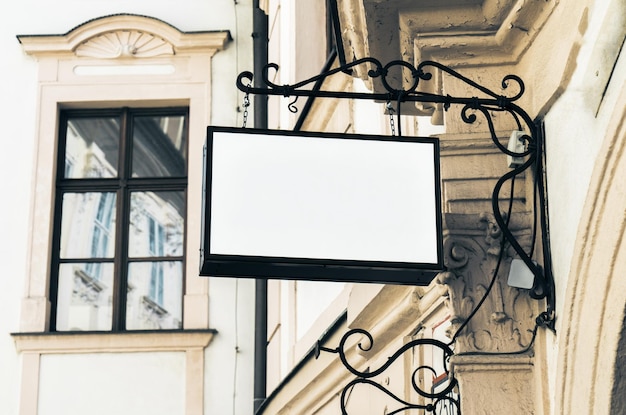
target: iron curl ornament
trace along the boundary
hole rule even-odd
[[[533,339],[539,326],[555,330],[555,298],[549,247],[549,233],[547,229],[547,207],[545,193],[545,172],[543,166],[543,130],[518,103],[526,91],[522,78],[512,74],[503,76],[499,88],[509,94],[500,94],[468,78],[447,66],[434,61],[424,61],[415,66],[405,61],[395,60],[384,65],[374,57],[365,57],[329,70],[297,83],[278,85],[270,80],[270,71],[279,71],[279,66],[273,62],[265,66],[255,84],[260,86],[253,86],[254,75],[248,71],[240,73],[236,80],[236,87],[247,94],[281,96],[292,99],[288,105],[290,112],[298,112],[296,102],[299,97],[345,99],[361,99],[397,103],[395,111],[398,122],[401,115],[401,104],[408,102],[438,104],[446,112],[453,106],[459,107],[461,120],[467,124],[474,124],[480,116],[488,128],[491,140],[501,153],[521,161],[517,163],[496,182],[491,196],[493,216],[501,232],[500,252],[504,252],[505,244],[509,245],[534,275],[534,284],[527,294],[534,299],[545,299],[546,309],[536,317]],[[344,335],[336,349],[327,348],[318,343],[316,353],[325,352],[338,354],[342,363],[356,378],[346,385],[341,394],[342,415],[347,415],[347,401],[354,387],[364,385],[379,390],[395,401],[399,407],[385,414],[391,415],[414,409],[432,413],[461,413],[459,396],[454,392],[458,382],[448,370],[449,358],[455,354],[451,346],[483,304],[496,280],[497,269],[484,295],[447,344],[434,339],[419,339],[408,342],[394,353],[381,367],[375,370],[360,371],[348,362],[346,350],[347,340],[357,335],[363,336],[367,343],[358,343],[357,347],[364,352],[373,348],[373,338],[367,331],[360,329],[350,330]],[[441,351],[444,374],[439,374],[432,366],[420,366],[412,373],[411,382],[414,392],[430,403],[412,403],[402,399],[372,379],[383,372],[396,360],[410,349],[429,346]],[[513,198],[509,199],[509,212],[500,211],[501,192],[505,184],[510,183],[512,195],[515,178],[529,171],[534,178],[532,208],[534,212],[531,249],[527,252],[509,228]],[[339,73],[351,73],[359,65],[367,66],[367,76],[379,82],[385,92],[323,91],[320,86],[328,78]],[[434,79],[435,72],[439,70],[442,77],[450,77],[470,87],[477,94],[470,96],[457,96],[427,92],[420,86]],[[501,143],[496,133],[492,114],[501,114],[510,117],[516,129],[522,133],[523,150],[516,152]],[[448,380],[446,385],[437,392],[421,390],[416,380],[417,376],[425,371]],[[533,260],[535,246],[540,247],[544,262],[543,267]],[[398,70],[402,75],[404,85],[400,88],[392,86],[397,78]],[[399,121],[397,134],[402,136]],[[518,353],[526,353],[532,345],[527,348]],[[541,239],[537,240],[537,233],[541,231]]]
[[[314,355],[318,358],[321,352],[337,353],[345,368],[357,377],[347,384],[341,392],[340,403],[342,415],[348,415],[348,401],[353,388],[363,385],[376,389],[391,398],[397,407],[386,414],[391,415],[415,409],[435,413],[443,408],[454,409],[456,414],[461,415],[459,400],[452,396],[457,383],[456,379],[451,375],[448,369],[448,360],[454,353],[449,345],[436,339],[426,338],[412,340],[402,346],[379,367],[373,370],[361,371],[351,364],[347,356],[348,340],[356,336],[363,336],[365,341],[361,340],[355,346],[363,352],[373,349],[374,341],[370,333],[362,329],[352,329],[343,335],[337,348],[333,349],[322,346],[318,341]],[[429,401],[428,403],[413,403],[401,398],[379,383],[372,379],[380,375],[406,353],[414,348],[430,346],[441,351],[441,363],[444,373],[438,373],[432,366],[422,365],[413,370],[411,377],[411,385],[414,392]],[[419,384],[418,377],[421,372],[427,372],[434,377],[444,377],[446,381],[445,386],[437,392],[424,390]]]

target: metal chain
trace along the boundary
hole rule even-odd
[[[249,93],[247,90],[243,98],[243,105],[242,103],[243,109],[243,119],[242,128],[246,128],[247,121],[248,117],[248,108],[250,105]]]
[[[391,135],[394,136],[396,135],[395,128],[395,123],[393,115],[394,111],[393,107],[390,101],[388,101],[386,105],[387,110],[388,110],[390,125]]]

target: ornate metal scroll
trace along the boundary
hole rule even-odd
[[[441,410],[449,410],[454,408],[456,413],[461,415],[458,397],[453,394],[458,382],[451,375],[448,369],[448,360],[453,354],[453,350],[447,344],[435,339],[426,338],[413,340],[403,345],[378,368],[373,370],[361,371],[350,363],[347,356],[348,352],[347,341],[357,335],[365,338],[355,346],[362,352],[366,352],[372,349],[374,342],[370,333],[362,329],[354,329],[347,332],[342,338],[337,348],[333,349],[324,347],[318,342],[316,352],[317,358],[321,351],[338,354],[341,361],[346,369],[357,377],[347,384],[342,390],[340,400],[342,415],[348,415],[348,399],[353,389],[362,385],[373,388],[387,395],[396,404],[386,414],[391,415],[414,409],[419,409],[427,412],[439,414]],[[431,366],[423,365],[416,368],[411,375],[411,382],[412,390],[418,394],[424,402],[410,402],[397,396],[380,383],[372,380],[382,374],[403,355],[412,349],[426,346],[431,346],[441,351],[441,364],[444,373],[439,373]],[[434,378],[444,379],[444,384],[437,391],[433,390],[429,391],[422,388],[417,380],[419,374],[426,372]]]

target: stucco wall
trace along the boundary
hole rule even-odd
[[[163,414],[183,414],[185,406],[185,390],[184,386],[185,360],[184,353],[168,352],[155,353],[108,353],[72,355],[43,355],[40,364],[39,415],[79,415],[87,412],[91,414],[133,414],[140,413]]]
[[[64,34],[79,25],[102,16],[125,13],[154,17],[174,26],[184,32],[229,30],[233,39],[226,48],[215,55],[212,62],[212,73],[207,73],[205,78],[214,80],[211,91],[204,99],[213,103],[205,117],[217,125],[234,126],[241,122],[241,114],[238,110],[242,96],[235,86],[235,77],[240,71],[252,69],[252,0],[182,1],[159,0],[150,2],[138,1],[69,1],[53,2],[31,0],[12,4],[3,14],[0,37],[3,54],[0,66],[2,99],[0,106],[4,135],[5,151],[0,152],[0,169],[4,179],[0,219],[3,236],[0,243],[0,347],[0,413],[10,415],[20,414],[20,384],[24,377],[21,371],[22,361],[10,333],[20,332],[21,320],[20,304],[27,290],[30,213],[34,199],[32,182],[34,178],[35,165],[37,112],[39,108],[37,84],[39,67],[35,58],[24,53],[15,35],[49,35]],[[207,355],[205,385],[220,383],[222,394],[233,399],[205,399],[205,410],[209,413],[229,412],[250,413],[252,408],[253,350],[253,281],[234,282],[229,280],[208,283],[209,301],[215,298],[226,300],[224,305],[210,309],[209,326],[220,332]],[[78,377],[84,365],[103,365],[112,371],[109,377],[93,379],[93,383],[111,382],[115,376],[123,376],[126,382],[137,381],[139,394],[158,393],[152,402],[157,404],[169,398],[160,387],[176,385],[171,395],[176,407],[160,405],[159,410],[173,409],[173,413],[179,413],[181,399],[185,399],[180,372],[182,363],[176,353],[164,355],[141,351],[135,355],[109,355],[109,361],[91,359],[92,355],[75,354],[60,356],[47,356],[42,362],[40,413],[55,413],[58,401],[67,397],[66,387],[74,386],[88,388]],[[237,381],[223,382],[224,373],[233,374],[237,364]],[[129,392],[120,400],[120,406],[135,399]],[[125,377],[124,370],[129,370],[139,378]],[[54,374],[61,368],[65,369],[64,378]],[[128,407],[141,408],[141,402],[135,402]],[[200,152],[189,156],[195,159],[203,157]],[[194,251],[192,269],[197,268]],[[150,376],[150,369],[159,371],[155,376]],[[199,175],[199,170],[189,173]],[[189,206],[198,210],[201,206]]]
[[[0,225],[3,235],[0,242],[0,335],[0,413],[17,414],[19,380],[20,376],[18,360],[10,333],[19,330],[20,304],[25,284],[26,244],[28,232],[27,226],[31,187],[35,120],[37,67],[34,61],[25,57],[15,37],[21,28],[17,17],[26,15],[28,8],[21,8],[16,18],[4,18],[1,26],[0,45],[3,51],[2,76],[2,100],[0,100],[0,116],[4,127],[3,142],[6,147],[0,154],[0,167],[3,178],[3,193],[0,217]]]

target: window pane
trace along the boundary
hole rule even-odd
[[[128,277],[126,328],[130,330],[177,329],[182,328],[182,261],[157,261],[153,262],[134,262],[129,264]]]
[[[184,211],[185,195],[184,191],[167,191],[165,192],[132,192],[131,197],[130,224],[129,233],[129,257],[143,257],[183,256]]]
[[[72,264],[60,264],[57,303],[57,316],[56,329],[62,331],[93,330],[111,330],[112,324],[112,307],[113,263],[72,263]]]
[[[184,177],[186,173],[186,154],[187,140],[184,116],[138,116],[134,118],[133,131],[132,177]]]
[[[61,258],[112,258],[114,254],[115,242],[116,194],[112,192],[90,192],[86,193],[64,193],[63,198],[61,234]]]
[[[66,131],[66,144],[65,157],[64,178],[88,178],[117,177],[120,129],[120,123],[118,117],[91,117],[87,118],[73,118],[68,120]]]

